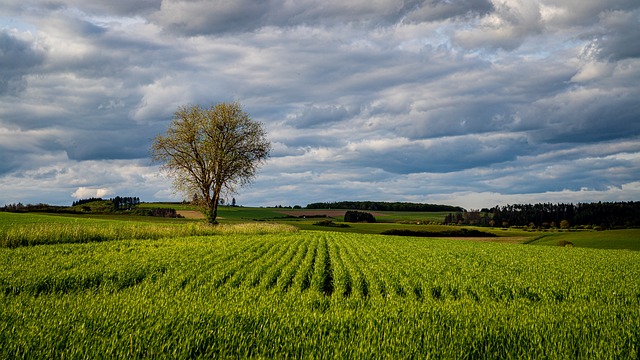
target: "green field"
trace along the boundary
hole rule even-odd
[[[640,358],[640,251],[577,248],[618,239],[632,244],[637,230],[615,232],[533,233],[534,243],[552,243],[567,235],[577,247],[541,246],[304,230],[260,221],[249,225],[225,225],[214,230],[191,220],[158,222],[126,219],[0,213],[0,236],[30,236],[41,240],[0,248],[0,358],[358,358],[439,358],[462,359],[493,358],[583,358]],[[59,239],[48,245],[45,239],[63,230],[79,239],[68,244]],[[227,217],[232,224],[240,221],[242,211]],[[250,216],[269,216],[264,209],[254,209]],[[82,232],[102,236],[93,240]],[[192,234],[183,231],[204,231]]]
[[[531,242],[531,244],[538,245],[546,245],[555,246],[564,241],[570,242],[572,246],[588,248],[605,249],[621,249],[640,250],[640,229],[626,229],[622,230],[592,231],[581,231],[550,233],[542,235],[538,240]]]
[[[561,230],[527,231],[520,229],[508,229],[466,226],[459,227],[434,224],[441,222],[448,213],[444,212],[427,213],[423,212],[377,212],[383,216],[377,216],[375,224],[357,223],[350,223],[346,228],[329,228],[313,225],[326,218],[312,218],[308,219],[287,217],[281,211],[296,213],[296,210],[264,208],[220,207],[220,215],[223,219],[222,222],[233,223],[243,222],[251,220],[276,222],[295,226],[303,230],[326,230],[342,232],[368,234],[377,234],[394,229],[404,229],[416,231],[447,231],[453,229],[468,228],[492,233],[498,236],[493,242],[499,242],[524,243],[534,245],[558,246],[565,242],[569,242],[571,246],[588,248],[640,250],[640,229],[633,229],[600,231],[586,230],[575,231]],[[342,222],[342,216],[328,218],[338,223]],[[305,210],[298,210],[301,214]]]

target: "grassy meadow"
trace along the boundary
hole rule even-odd
[[[640,251],[620,250],[614,247],[638,248],[639,230],[616,230],[597,232],[528,232],[520,230],[493,230],[501,239],[519,239],[520,244],[447,239],[386,236],[372,233],[393,226],[437,229],[432,225],[409,225],[407,217],[425,214],[390,215],[390,221],[346,228],[366,233],[340,232],[312,225],[319,219],[286,218],[272,209],[221,208],[222,225],[212,228],[192,219],[147,219],[122,216],[71,216],[0,213],[0,358],[400,358],[497,359],[548,358],[555,359],[640,358]],[[574,247],[556,246],[561,238],[574,243]]]

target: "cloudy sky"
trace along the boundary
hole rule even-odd
[[[261,168],[253,184],[235,195],[239,204],[261,206],[306,204],[321,201],[360,200],[424,202],[457,205],[472,209],[510,203],[619,201],[640,200],[640,0],[153,0],[1,0],[0,5],[0,205],[17,202],[67,205],[79,197],[139,196],[143,201],[182,200],[149,159],[149,148],[154,135],[164,132],[178,106],[189,104],[209,105],[225,101],[239,101],[252,118],[264,123],[273,146],[270,160]]]

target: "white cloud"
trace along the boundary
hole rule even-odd
[[[511,204],[559,203],[578,203],[628,201],[633,200],[639,202],[640,182],[631,182],[623,184],[619,187],[610,187],[604,190],[599,190],[584,188],[577,190],[564,189],[559,191],[548,191],[539,193],[517,194],[505,194],[494,192],[456,192],[448,194],[436,194],[428,196],[428,201],[436,203],[445,203],[463,207],[467,209],[478,209]]]
[[[90,198],[94,197],[95,198],[101,198],[106,196],[112,194],[111,190],[107,188],[93,188],[79,187],[71,196],[77,199]]]
[[[516,49],[526,38],[542,32],[543,27],[540,8],[538,2],[527,0],[492,0],[495,11],[480,19],[476,25],[471,29],[459,30],[455,36],[455,40],[464,47],[469,48],[485,47],[494,48],[502,48],[508,50]]]
[[[614,65],[609,63],[603,62],[588,62],[581,66],[577,73],[569,81],[576,82],[585,82],[611,76],[614,70]]]

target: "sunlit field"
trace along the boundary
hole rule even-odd
[[[25,214],[0,214],[0,232],[5,242],[0,250],[0,344],[0,358],[187,358],[210,357],[254,358],[515,358],[638,358],[640,352],[640,251],[528,245],[301,230],[291,226],[260,222],[209,227],[199,222],[170,222],[166,224]]]

